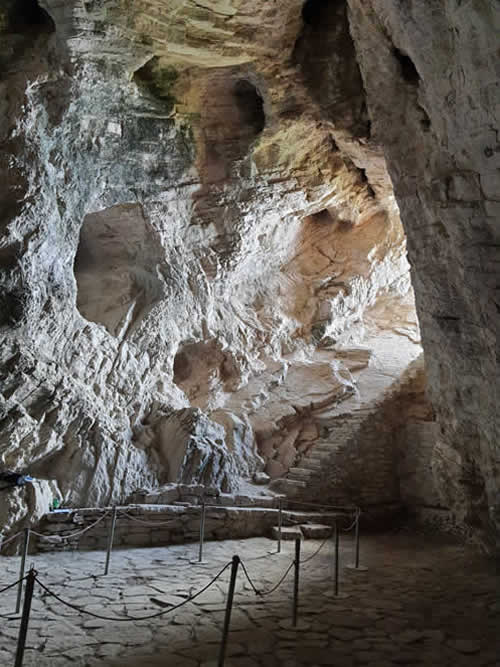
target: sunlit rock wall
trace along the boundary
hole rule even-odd
[[[43,508],[56,493],[71,505],[117,502],[138,488],[174,481],[194,481],[231,490],[262,467],[281,475],[307,452],[320,424],[345,401],[375,402],[421,352],[403,233],[384,154],[388,154],[392,177],[398,184],[399,152],[389,153],[389,137],[375,135],[378,93],[366,81],[375,14],[352,2],[350,27],[346,2],[241,2],[72,1],[29,0],[29,12],[21,14],[17,0],[8,0],[1,14],[0,243],[1,356],[0,459],[2,467],[25,469],[44,481],[35,485],[36,506]],[[10,492],[1,510],[9,528],[21,519],[29,505],[25,490]],[[407,203],[401,188],[396,191],[416,230],[424,219],[420,202]],[[371,354],[388,364],[387,381],[370,382]],[[414,278],[425,299],[425,276]],[[452,423],[441,409],[443,427]],[[429,344],[434,342],[428,316]]]

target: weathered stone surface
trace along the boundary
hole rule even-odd
[[[317,524],[301,524],[300,529],[304,537],[310,539],[324,539],[328,537],[332,534],[332,527],[327,525]]]
[[[496,373],[498,161],[495,107],[496,9],[447,0],[439,6],[383,0],[256,2],[251,12],[237,0],[197,3],[109,0],[98,2],[33,0],[26,14],[11,0],[0,11],[0,311],[0,459],[3,466],[31,471],[41,482],[9,493],[0,509],[4,531],[15,531],[28,514],[38,520],[55,496],[74,506],[122,502],[138,489],[153,490],[168,482],[196,483],[234,492],[261,469],[275,478],[281,491],[363,504],[399,502],[401,469],[410,481],[404,502],[430,505],[437,495],[448,516],[484,541],[498,519]],[[397,415],[405,374],[422,351],[400,210],[406,233],[437,426],[419,430],[426,450],[420,460],[402,455],[406,431]]]
[[[271,478],[266,473],[262,472],[255,472],[253,476],[253,481],[257,484],[267,484],[270,480]]]
[[[350,24],[366,91],[373,140],[383,146],[407,237],[418,313],[423,335],[430,398],[435,409],[442,443],[434,458],[433,467],[442,506],[451,507],[455,518],[493,546],[492,524],[499,526],[498,412],[495,398],[498,385],[498,312],[497,279],[498,229],[486,212],[487,200],[498,164],[498,100],[496,78],[497,38],[500,16],[494,3],[460,3],[450,0],[437,5],[419,1],[401,4],[395,0],[349,0]],[[484,178],[483,194],[479,186]]]

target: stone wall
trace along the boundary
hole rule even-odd
[[[156,505],[152,506],[134,506],[121,508],[131,519],[121,513],[117,517],[114,541],[114,547],[136,547],[165,546],[199,541],[201,508],[196,506],[169,505]],[[81,530],[95,522],[107,510],[101,509],[83,509],[59,513],[48,514],[40,524],[39,531],[56,539],[33,538],[32,551],[83,550],[106,550],[108,543],[111,524],[111,514],[95,527],[80,537],[72,540],[63,540],[64,536]],[[277,510],[258,508],[229,508],[221,506],[216,508],[207,508],[205,524],[205,540],[237,539],[261,536],[271,537],[272,527],[277,524]]]
[[[280,432],[282,421],[321,395],[319,404],[334,404],[349,381],[349,360],[332,350],[326,362],[315,356],[322,338],[341,347],[365,339],[364,315],[382,295],[413,305],[404,237],[380,148],[369,146],[364,92],[344,5],[327,17],[336,37],[318,45],[316,30],[323,24],[303,10],[301,0],[255,3],[251,20],[241,3],[181,4],[174,2],[105,0],[101,2],[33,0],[34,16],[21,20],[12,0],[0,12],[0,176],[0,304],[0,465],[25,470],[47,483],[34,504],[46,508],[55,494],[71,506],[101,506],[124,501],[135,488],[172,482],[197,482],[231,492],[263,464],[256,447]],[[0,522],[5,532],[16,531],[34,510],[21,490],[9,493],[0,509]],[[329,79],[323,99],[317,84],[324,67]],[[337,43],[334,68],[323,60]],[[407,308],[397,308],[399,324],[404,324]],[[332,111],[340,117],[334,122],[325,116]]]

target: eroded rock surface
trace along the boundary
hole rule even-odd
[[[349,0],[350,22],[367,95],[374,136],[383,146],[408,240],[408,249],[427,363],[430,397],[435,407],[440,427],[439,439],[443,452],[439,486],[442,502],[451,503],[460,520],[487,533],[498,523],[499,481],[497,386],[498,382],[498,256],[499,176],[497,40],[495,36],[500,24],[500,11],[496,3],[445,1],[438,6],[423,2],[400,3],[392,0]]]
[[[448,471],[436,483],[454,486],[452,509],[462,521],[487,525],[487,504],[494,505],[497,481],[492,422],[494,395],[482,381],[494,386],[494,319],[493,278],[495,154],[488,54],[478,64],[456,36],[444,43],[438,37],[451,20],[460,34],[471,13],[487,48],[494,10],[487,19],[474,7],[430,15],[421,1],[404,10],[397,2],[258,2],[251,7],[237,0],[204,3],[109,0],[102,2],[33,2],[21,20],[16,1],[10,0],[1,12],[1,156],[1,411],[0,454],[3,467],[28,469],[44,481],[36,486],[37,503],[46,506],[55,489],[70,505],[118,502],[136,489],[170,481],[199,482],[231,489],[263,468],[274,478],[299,465],[335,415],[380,403],[421,350],[404,235],[392,182],[410,242],[417,299],[443,447],[455,450],[475,470],[484,491],[459,486],[458,477]],[[480,113],[460,158],[464,125],[456,102],[443,102],[435,64],[452,58],[465,73],[453,87],[463,91],[480,68]],[[28,506],[23,491],[14,491],[0,511],[8,529],[20,522]],[[485,254],[486,286],[465,287],[471,247]],[[462,211],[461,226],[451,222]],[[456,143],[442,150],[445,139]]]

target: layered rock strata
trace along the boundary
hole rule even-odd
[[[7,528],[16,527],[28,511],[39,514],[56,493],[68,504],[104,504],[122,500],[135,489],[171,481],[194,481],[231,490],[258,469],[282,475],[310,449],[320,420],[359,392],[356,374],[389,335],[395,381],[420,351],[404,237],[391,179],[409,238],[419,310],[443,448],[467,460],[476,477],[466,486],[446,471],[437,486],[453,488],[453,511],[464,522],[474,522],[487,533],[488,505],[495,506],[496,464],[489,416],[494,414],[492,391],[483,392],[485,378],[493,386],[493,287],[494,141],[489,35],[494,14],[448,2],[430,16],[424,3],[318,1],[245,4],[237,0],[204,3],[109,0],[98,2],[31,0],[24,14],[16,0],[9,0],[0,14],[2,111],[0,281],[2,313],[0,458],[4,467],[30,470],[39,479],[33,501],[20,490],[10,493],[0,512]],[[443,102],[434,67],[452,57],[451,87],[465,91],[477,73],[478,111],[461,118],[457,101]],[[486,284],[466,285],[465,267],[477,256],[472,247],[484,254]],[[473,28],[484,37],[478,62],[462,42]],[[448,24],[458,33],[444,43],[437,37]],[[470,139],[462,139],[466,121],[471,124]],[[445,261],[432,260],[443,249]]]

